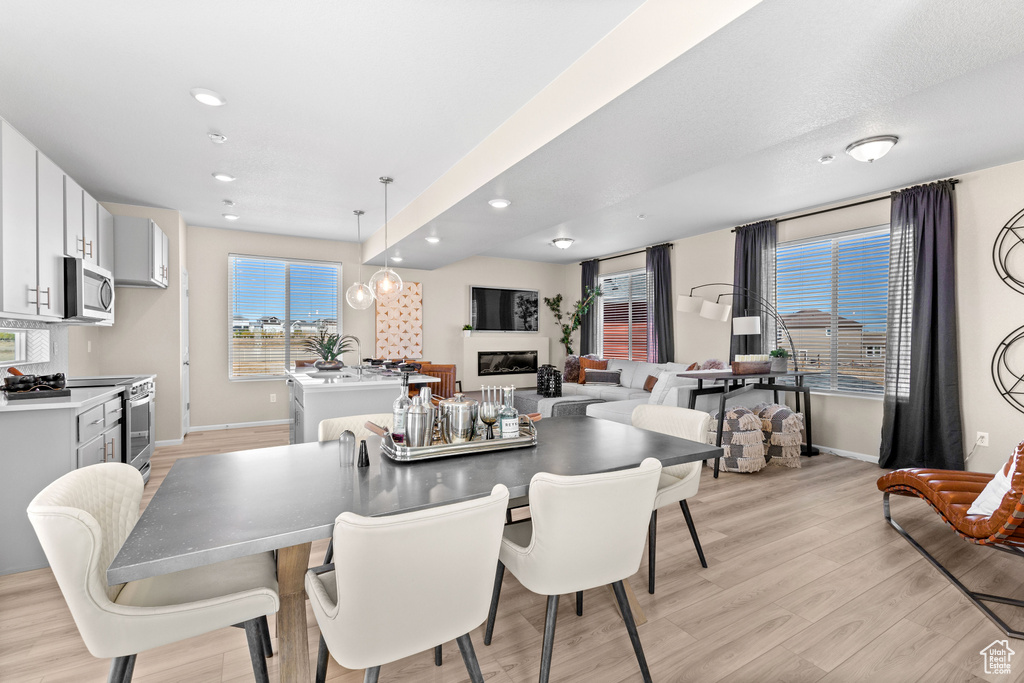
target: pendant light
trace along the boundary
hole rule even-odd
[[[360,258],[357,274],[357,281],[348,288],[345,295],[347,304],[354,309],[359,310],[364,310],[370,306],[373,302],[374,297],[372,292],[368,286],[361,281],[361,260]],[[365,212],[361,210],[352,211],[357,219],[357,243],[361,244],[361,239],[360,218]]]
[[[400,276],[393,270],[389,268],[388,255],[388,239],[387,186],[394,181],[389,177],[383,176],[378,179],[384,186],[384,206],[385,222],[384,226],[385,236],[385,260],[384,267],[376,272],[369,280],[368,285],[376,300],[381,303],[388,303],[400,294],[403,288],[403,282]]]

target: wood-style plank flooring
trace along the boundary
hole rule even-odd
[[[647,594],[647,556],[631,582],[649,622],[639,628],[654,681],[730,682],[963,681],[1024,681],[1024,641],[1010,641],[1019,653],[1009,676],[985,675],[980,650],[1003,636],[883,521],[875,481],[882,471],[870,464],[826,455],[804,460],[802,470],[771,467],[757,474],[723,474],[715,481],[706,467],[699,494],[689,502],[710,567],[701,569],[679,508],[665,507],[659,514],[657,594]],[[49,569],[0,577],[0,681],[105,681],[109,662],[88,655]],[[552,681],[618,682],[640,680],[633,652],[609,590],[587,591],[583,617],[576,617],[571,597],[561,599],[552,667]],[[507,572],[492,647],[483,646],[482,627],[471,634],[488,683],[524,683],[538,676],[545,599],[527,592]],[[962,542],[920,500],[893,499],[894,516],[955,572],[977,589],[1024,598],[1024,566],[1011,557]],[[252,681],[244,634],[238,628],[225,630],[140,654],[134,681]],[[156,449],[145,505],[176,458],[282,444],[288,439],[286,426],[191,433],[182,446]],[[381,681],[443,683],[469,680],[454,641],[444,646],[444,666],[435,668],[431,651],[382,667]],[[358,683],[363,672],[345,670],[332,661],[328,680]],[[1024,610],[1000,607],[1017,628],[1024,624]],[[318,632],[309,610],[311,658],[314,666]],[[322,558],[327,542],[314,544],[313,562]],[[276,657],[269,662],[272,682],[278,680]]]

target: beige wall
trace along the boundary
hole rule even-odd
[[[178,211],[110,203],[102,203],[112,214],[151,218],[169,238],[169,284],[167,288],[115,288],[115,324],[111,327],[95,327],[73,326],[69,327],[69,369],[72,376],[127,374],[157,374],[157,392],[156,437],[158,441],[174,441],[182,438],[181,356],[181,316],[182,298],[180,273],[184,263],[186,232]]]
[[[227,352],[227,258],[230,253],[339,261],[343,264],[343,287],[347,289],[357,278],[358,244],[191,226],[188,230],[188,253],[191,293],[191,420],[193,427],[287,419],[287,388],[282,380],[234,381],[228,380]],[[557,295],[564,281],[564,266],[480,257],[475,257],[432,271],[396,269],[403,279],[423,284],[424,358],[433,362],[462,364],[463,341],[462,326],[469,322],[469,286],[476,285],[531,288],[540,290],[541,297]],[[361,338],[363,357],[373,356],[374,310],[356,311],[345,306],[342,313],[342,331]],[[540,314],[540,337],[557,337],[553,317],[542,307]],[[561,364],[565,357],[553,341],[549,350],[553,363]],[[364,265],[361,278],[366,281],[376,268]],[[270,394],[277,394],[277,403],[270,403]],[[475,337],[505,336],[476,333]]]

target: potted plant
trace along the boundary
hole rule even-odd
[[[307,351],[316,355],[319,359],[314,364],[315,368],[322,371],[331,371],[340,370],[344,365],[340,358],[343,353],[353,350],[359,342],[356,336],[332,334],[322,329],[317,336],[307,338],[302,343],[303,348]]]
[[[772,359],[771,364],[771,372],[788,372],[788,362],[789,352],[783,348],[778,348],[768,353]]]
[[[472,325],[468,324],[465,324],[462,329],[463,331],[464,337],[469,338],[473,329]]]
[[[544,302],[552,312],[562,332],[562,336],[559,341],[563,344],[567,355],[573,355],[572,342],[572,334],[581,326],[582,318],[596,301],[597,297],[602,296],[601,287],[586,289],[583,299],[575,301],[569,314],[569,322],[563,322],[563,315],[561,308],[563,296],[559,294],[552,298],[545,297]]]

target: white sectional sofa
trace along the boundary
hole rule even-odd
[[[675,373],[685,372],[688,366],[676,363],[656,364],[643,362],[609,359],[608,371],[620,370],[620,386],[578,384],[563,382],[562,391],[563,396],[584,395],[601,399],[603,403],[596,403],[585,408],[588,416],[611,420],[631,425],[631,414],[637,405],[648,403],[688,407],[691,389],[696,388],[698,382],[694,379],[674,377]],[[770,391],[754,391],[727,401],[727,406],[739,405],[750,406],[763,401],[771,401]],[[696,409],[712,412],[719,408],[719,398],[715,395],[704,395],[697,398]],[[643,390],[648,377],[653,375],[660,378],[651,393]],[[717,371],[703,371],[712,373]]]

